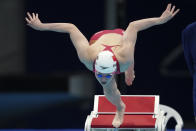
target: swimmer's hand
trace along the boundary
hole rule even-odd
[[[40,30],[41,31],[45,30],[42,25],[44,24],[40,21],[40,20],[37,13],[35,14],[36,13],[29,14],[31,13],[27,12],[27,17],[25,17],[25,19],[27,23],[27,25],[36,30]]]
[[[127,69],[129,70],[125,71],[125,83],[128,85],[126,86],[131,86],[132,85],[135,78],[135,73],[133,69]]]
[[[177,9],[175,12],[175,5],[173,6],[170,4],[168,4],[166,9],[159,18],[159,22],[157,23],[162,24],[163,24],[167,22],[173,18],[180,10],[181,9]]]
[[[127,72],[125,72],[125,84],[126,82],[127,86],[131,86],[132,85],[135,78],[135,74],[134,73],[130,74]],[[133,72],[134,72],[134,71],[133,70]]]

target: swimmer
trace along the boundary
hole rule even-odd
[[[134,50],[138,32],[149,28],[153,26],[163,24],[167,22],[173,18],[179,11],[179,9],[176,10],[175,7],[170,4],[168,4],[165,11],[161,15],[160,17],[148,18],[134,21],[129,23],[125,30],[122,29],[106,30],[101,31],[93,35],[89,42],[86,38],[74,24],[70,23],[43,23],[41,22],[37,13],[27,13],[26,21],[28,26],[36,30],[43,31],[53,31],[63,33],[68,33],[75,48],[80,61],[86,66],[89,70],[94,72],[96,78],[102,86],[106,97],[112,104],[116,106],[116,114],[114,117],[112,124],[117,129],[123,122],[124,113],[126,106],[121,99],[120,95],[120,91],[118,90],[116,82],[114,76],[123,72],[125,72],[125,81],[128,86],[132,85],[133,80],[135,79],[134,68]]]

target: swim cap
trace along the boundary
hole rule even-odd
[[[112,52],[105,50],[107,51],[102,51],[99,53],[95,62],[95,71],[102,73],[112,73],[116,72],[117,66],[117,64],[116,66],[117,62],[116,59],[113,58],[115,57],[114,54]]]

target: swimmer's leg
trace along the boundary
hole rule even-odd
[[[113,120],[112,125],[116,128],[120,127],[120,126],[123,122],[125,108],[125,104],[124,103],[121,99],[119,90],[117,88],[116,81],[113,86],[106,88],[104,88],[104,94],[109,101],[114,105],[115,105],[117,110],[116,113],[116,114]]]

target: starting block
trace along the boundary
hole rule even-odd
[[[120,127],[118,128],[114,128],[112,124],[113,119],[115,115],[116,110],[115,106],[110,103],[106,98],[104,95],[95,95],[94,100],[94,108],[90,115],[88,115],[85,124],[85,131],[166,131],[167,122],[168,122],[170,118],[174,118],[175,119],[177,124],[176,125],[175,130],[177,131],[181,131],[181,130],[183,126],[183,121],[179,113],[170,107],[163,105],[159,104],[159,96],[157,95],[121,95],[121,100],[125,103],[126,107],[124,116],[124,120]]]

